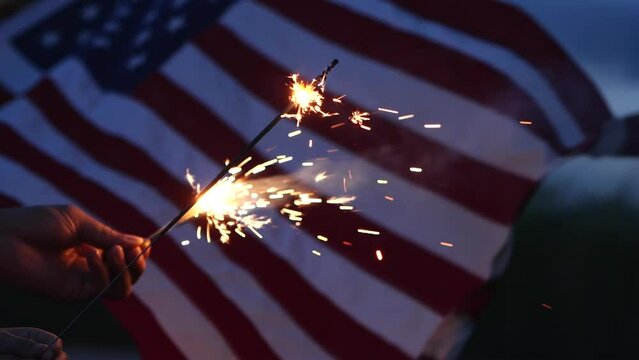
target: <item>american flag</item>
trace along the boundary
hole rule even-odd
[[[184,179],[185,168],[208,180],[287,104],[286,80],[289,73],[300,73],[309,80],[334,57],[341,63],[328,80],[327,98],[346,94],[344,107],[365,110],[388,107],[415,117],[401,121],[392,113],[376,114],[369,133],[330,128],[331,121],[302,121],[303,135],[280,142],[296,127],[294,121],[282,121],[266,141],[259,143],[254,156],[265,160],[280,152],[298,159],[337,149],[334,171],[351,169],[358,186],[357,212],[336,211],[325,207],[310,208],[299,230],[292,229],[288,220],[275,213],[274,226],[263,229],[264,240],[233,238],[228,245],[195,241],[183,248],[179,241],[194,238],[195,228],[186,224],[155,245],[149,266],[130,299],[106,303],[131,334],[145,359],[274,358],[384,358],[447,357],[453,349],[444,337],[457,336],[441,322],[491,276],[491,262],[506,243],[510,226],[541,178],[565,156],[591,144],[610,115],[597,90],[553,38],[519,8],[502,2],[327,1],[175,1],[41,1],[0,24],[0,201],[1,205],[75,203],[121,231],[149,235],[171,218],[193,196]],[[273,170],[281,174],[295,172],[300,163],[288,162]],[[332,193],[331,184],[309,184],[319,193]],[[380,237],[356,233],[357,228],[376,229]],[[318,233],[336,241],[318,242]],[[423,168],[421,174],[409,171],[410,166]],[[383,262],[374,255],[382,249]],[[424,128],[437,122],[442,128]]]

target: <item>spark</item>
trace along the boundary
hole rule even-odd
[[[338,103],[342,103],[341,99],[345,97],[347,95],[342,95],[336,98],[333,98],[332,101]]]
[[[321,253],[320,252],[316,250],[312,250],[312,253],[317,256],[321,256]]]
[[[317,239],[318,239],[322,241],[327,242],[328,240],[328,238],[322,235],[317,235]]]
[[[521,124],[524,125],[532,125],[532,121],[522,120],[518,122]]]
[[[451,248],[455,246],[451,243],[445,242],[440,242],[440,245],[448,247],[452,247]]]
[[[389,201],[394,201],[394,198],[390,196],[387,195],[383,197],[385,198],[385,199]]]
[[[319,173],[315,176],[315,181],[316,183],[321,181],[329,177],[326,175],[326,171],[324,171]]]
[[[437,129],[442,127],[442,125],[441,124],[437,124],[433,123],[434,124],[424,124],[424,128],[433,129]]]
[[[348,193],[347,188],[346,182],[346,178],[344,176],[343,181],[343,189],[344,193]]]
[[[325,202],[328,204],[346,204],[351,202],[355,200],[356,198],[355,196],[351,196],[349,197],[332,197]]]
[[[349,119],[351,122],[361,127],[361,128],[365,128],[370,131],[370,127],[364,125],[365,122],[370,121],[370,114],[367,112],[353,111]]]
[[[379,261],[382,261],[383,259],[383,255],[381,250],[376,250],[376,256]]]
[[[413,114],[408,114],[406,115],[400,116],[399,115],[398,120],[405,120],[409,119],[414,118],[415,115]]]
[[[338,209],[343,210],[353,210],[353,206],[347,205],[342,205],[338,207],[340,208]]]
[[[422,168],[418,167],[410,167],[409,169],[411,172],[420,173],[422,172]]]
[[[379,184],[388,184],[388,180],[382,179],[378,179],[377,182]]]
[[[301,134],[302,132],[302,131],[298,129],[298,130],[293,131],[289,133],[288,132],[288,137],[290,138]]]
[[[305,167],[308,167],[313,166],[313,162],[303,162],[301,165]]]
[[[310,148],[312,148],[313,144],[313,140],[311,139],[309,139],[308,146]]]
[[[542,303],[541,306],[549,310],[552,310],[552,306],[548,305],[549,304]]]
[[[351,242],[347,241],[342,241],[342,245],[343,244],[347,246],[352,246],[353,244]]]
[[[327,153],[332,153],[337,152],[340,150],[336,149],[329,149],[328,148]]]
[[[357,229],[358,234],[359,233],[373,235],[380,235],[380,233],[381,232],[372,230],[364,229]]]
[[[280,163],[283,163],[293,160],[293,157],[291,156],[287,157],[277,160],[279,161],[276,162]]]
[[[338,123],[333,125],[332,124],[330,128],[333,129],[346,125],[346,123],[345,122],[342,122]]]
[[[190,244],[190,241],[188,240],[182,240],[181,243],[182,246],[186,246]]]
[[[197,239],[201,239],[201,226],[198,226],[196,231],[196,235]]]
[[[384,112],[396,114],[399,114],[399,112],[395,110],[379,107],[378,110]]]

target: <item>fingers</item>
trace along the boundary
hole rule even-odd
[[[126,266],[124,250],[121,246],[117,245],[105,252],[105,261],[112,278],[117,276],[124,270]],[[125,271],[106,293],[111,297],[116,298],[123,298],[129,295],[132,290],[132,277],[130,271]]]
[[[50,360],[55,359],[62,349],[61,342],[50,349],[48,349],[49,343],[39,341],[18,335],[22,332],[29,332],[29,335],[36,337],[45,336],[42,334],[50,334],[39,329],[31,328],[27,330],[21,329],[17,334],[12,332],[16,329],[3,329],[0,336],[0,353],[14,355],[20,358],[36,358]],[[52,338],[50,342],[54,342]]]
[[[139,247],[131,249],[126,252],[126,262],[130,263],[135,260],[135,263],[131,267],[129,271],[131,276],[132,283],[136,283],[146,269],[146,256],[140,256],[143,250]]]
[[[138,236],[121,233],[113,229],[93,218],[76,207],[69,207],[72,216],[76,222],[77,226],[77,236],[79,241],[85,243],[104,249],[110,248],[115,245],[119,245],[125,247],[133,247],[143,245],[144,239]]]

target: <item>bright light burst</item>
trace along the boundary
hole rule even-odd
[[[292,114],[283,114],[282,117],[287,118],[296,118],[298,127],[303,116],[312,113],[320,114],[324,117],[338,115],[338,113],[330,113],[323,111],[321,107],[324,100],[323,92],[325,84],[325,78],[317,85],[315,79],[309,83],[305,83],[303,80],[299,79],[299,74],[293,74],[289,76],[292,81],[289,87],[291,90],[291,94],[289,98],[296,108],[296,113]]]

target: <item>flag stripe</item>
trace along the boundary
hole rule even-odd
[[[388,230],[366,220],[355,213],[349,214],[328,210],[319,217],[308,217],[301,225],[304,229],[316,222],[310,232],[317,234],[325,225],[327,221],[335,225],[334,228],[353,229],[358,227],[367,228],[381,228],[385,235],[380,241],[394,253],[408,256],[402,266],[395,268],[380,267],[370,255],[374,250],[364,255],[353,253],[342,253],[348,258],[363,269],[416,298],[440,313],[445,313],[459,298],[463,290],[477,286],[481,282],[478,278],[458,267],[410,243]],[[223,162],[229,152],[234,154],[247,144],[235,131],[227,126],[199,103],[160,75],[153,75],[136,89],[136,95],[138,99],[157,111],[165,121],[187,137],[198,147],[218,162]],[[433,291],[428,287],[439,283],[436,278],[432,284],[428,279],[414,278],[413,269],[428,265],[433,273],[449,275],[456,279],[453,290],[451,284],[446,284],[447,291]],[[217,134],[224,142],[211,147],[210,134]],[[168,96],[173,100],[170,104],[153,94]],[[258,163],[267,160],[257,154],[253,154],[253,159]],[[272,175],[283,174],[276,167],[268,172]]]
[[[168,358],[177,360],[186,358],[182,352],[176,347],[172,340],[168,337],[149,310],[135,294],[123,301],[105,300],[103,301],[109,310],[113,313],[123,326],[131,335],[138,346],[141,357],[145,359],[153,359]]]
[[[530,128],[559,152],[566,152],[566,148],[558,138],[546,116],[543,112],[527,93],[514,84],[502,74],[477,61],[425,39],[390,28],[339,6],[323,2],[315,2],[311,5],[294,2],[261,1],[266,5],[303,27],[361,54],[405,71],[413,75],[465,96],[506,115],[517,121],[525,117],[535,119],[537,126]],[[494,89],[502,89],[502,98],[496,102],[494,98]],[[330,14],[330,22],[324,18],[315,14]],[[384,42],[384,47],[377,46]],[[350,31],[343,31],[346,27]]]
[[[403,355],[384,340],[375,336],[367,329],[359,325],[306,283],[290,266],[270,253],[268,249],[256,242],[239,240],[234,246],[220,248],[237,263],[250,270],[258,280],[278,301],[284,305],[294,319],[303,325],[304,329],[312,335],[329,351],[339,355],[357,355],[349,352],[354,348],[329,335],[329,326],[339,326],[343,329],[349,329],[352,344],[366,345],[374,354],[386,354],[392,357],[399,357]],[[179,184],[173,187],[158,183],[157,179],[173,178],[159,167],[154,168],[158,177],[152,177],[149,172],[141,168],[132,168],[124,165],[121,159],[142,158],[144,153],[133,145],[121,146],[124,141],[104,134],[85,121],[67,102],[54,85],[47,80],[30,93],[30,97],[39,105],[41,110],[51,119],[61,117],[54,122],[66,122],[59,130],[64,133],[90,153],[98,160],[139,180],[151,187],[157,188],[159,192],[168,197],[179,188],[188,189],[187,184]],[[321,309],[322,316],[317,319],[316,314],[307,311],[306,304],[315,304],[314,309]],[[257,264],[251,256],[255,256],[265,264],[265,268],[256,269]],[[179,278],[192,282],[194,275],[185,275]],[[290,290],[298,294],[295,301],[291,303]],[[250,245],[254,247],[243,252],[235,250]],[[178,206],[184,206],[175,199],[170,199]],[[154,257],[161,260],[162,254],[158,254]],[[81,133],[75,133],[76,129],[81,129]],[[149,165],[154,160],[148,158]],[[51,102],[44,99],[56,99]],[[112,151],[117,146],[119,151]],[[192,300],[197,303],[199,298]],[[362,354],[360,349],[357,354]]]
[[[13,98],[12,94],[1,85],[0,86],[0,106],[8,102]]]
[[[515,6],[501,2],[480,2],[467,1],[462,5],[445,2],[418,2],[402,0],[392,0],[398,5],[425,18],[434,20],[508,48],[531,63],[541,73],[548,79],[548,83],[555,88],[558,96],[575,117],[585,133],[591,140],[601,131],[603,124],[611,115],[604,101],[592,82],[573,62],[561,47],[531,18]],[[516,29],[516,31],[504,31],[504,29]],[[584,108],[584,102],[590,105]]]
[[[364,136],[359,131],[335,131],[324,121],[314,121],[310,119],[301,123],[302,127],[309,128],[339,144],[420,186],[437,193],[477,213],[503,224],[510,224],[522,201],[528,197],[535,184],[534,182],[476,161],[435,142],[419,136],[399,126],[387,121],[379,121],[375,123],[375,131],[385,136]],[[285,108],[288,101],[283,93],[273,91],[272,86],[286,78],[288,73],[247,46],[231,32],[219,26],[214,26],[194,39],[198,46],[254,94],[276,108],[281,109]],[[438,169],[440,161],[444,161],[447,169],[452,169],[458,173],[444,177],[438,172],[425,172],[417,176],[407,170],[407,164],[414,164],[419,159],[423,159],[425,169],[432,166]],[[384,151],[391,145],[393,149],[392,156]],[[233,53],[224,51],[228,48],[234,48]],[[349,108],[359,108],[353,105]]]
[[[257,356],[264,358],[278,358],[257,332],[250,322],[229,299],[224,296],[220,291],[182,252],[172,241],[159,241],[153,249],[153,258],[163,270],[181,289],[220,331],[233,351],[241,358],[253,358]],[[93,210],[96,214],[124,231],[138,233],[150,233],[156,229],[151,221],[100,186],[74,172],[33,147],[22,139],[20,135],[4,124],[0,124],[0,134],[5,140],[0,143],[0,151],[28,168],[77,200],[81,205]],[[115,213],[109,209],[119,209]]]

